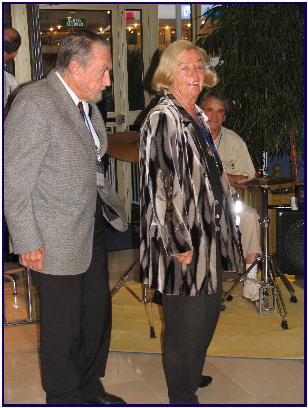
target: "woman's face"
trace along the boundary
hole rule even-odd
[[[188,101],[195,101],[202,90],[204,82],[205,76],[204,62],[197,50],[191,49],[191,50],[183,52],[179,57],[177,61],[175,70],[172,79],[172,84],[170,90],[175,96],[179,96],[184,99]]]

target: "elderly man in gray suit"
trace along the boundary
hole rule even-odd
[[[110,73],[112,62],[109,46],[99,35],[86,31],[70,35],[61,42],[55,70],[47,78],[27,86],[17,95],[5,124],[5,213],[15,253],[20,254],[20,262],[31,269],[40,300],[42,385],[46,393],[46,402],[52,404],[77,404],[81,403],[116,404],[126,404],[122,399],[106,392],[99,378],[104,376],[110,341],[111,325],[111,300],[109,287],[102,202],[96,186],[104,184],[101,160],[107,148],[106,130],[100,114],[95,104],[102,98],[102,90],[111,85]]]

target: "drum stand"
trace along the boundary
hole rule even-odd
[[[111,290],[111,296],[113,297],[123,286],[140,302],[142,302],[142,299],[137,295],[128,287],[125,284],[129,276],[129,274],[135,267],[138,263],[139,262],[139,258],[137,258],[131,265],[121,276],[119,280],[114,286]]]
[[[152,324],[148,309],[147,307],[148,303],[152,301],[152,295],[147,285],[142,284],[142,298],[139,297],[130,287],[126,286],[126,282],[129,276],[129,274],[135,267],[139,262],[139,257],[133,263],[122,275],[119,280],[114,286],[111,290],[111,295],[112,297],[123,287],[140,303],[144,304],[145,310],[149,325],[150,331],[150,338],[156,338],[155,331],[153,324]]]
[[[290,302],[297,303],[297,299],[295,295],[295,291],[293,287],[286,277],[279,269],[276,258],[269,251],[269,225],[270,221],[268,217],[268,194],[269,186],[265,185],[260,187],[262,192],[262,205],[263,209],[262,218],[258,221],[263,228],[263,248],[262,252],[253,263],[245,272],[241,274],[237,281],[233,284],[229,291],[225,293],[223,300],[232,300],[231,292],[238,283],[245,281],[248,273],[257,264],[261,263],[261,279],[259,293],[259,301],[258,310],[260,314],[271,314],[276,312],[276,306],[282,319],[281,326],[284,329],[288,329],[288,324],[286,319],[287,313],[286,307],[282,295],[281,290],[277,282],[278,277],[291,295]]]

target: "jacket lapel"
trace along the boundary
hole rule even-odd
[[[56,74],[54,70],[48,75],[47,80],[51,88],[54,92],[54,98],[56,103],[59,107],[59,111],[65,116],[66,120],[70,120],[72,126],[82,139],[86,145],[90,146],[96,156],[96,148],[91,136],[86,126],[85,122],[73,100]]]

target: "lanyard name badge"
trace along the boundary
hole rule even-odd
[[[97,186],[104,186],[104,165],[102,161],[100,160],[98,160],[96,164],[96,168],[97,182]]]
[[[95,139],[92,133],[90,125],[84,110],[82,102],[80,101],[77,106],[78,106],[80,112],[85,122],[89,132],[90,136],[92,139],[95,145],[97,153],[96,171],[97,179],[97,186],[104,186],[104,165],[102,161],[102,159],[99,153],[99,149],[96,143],[95,144]]]
[[[104,186],[104,165],[102,161],[102,159],[99,153],[99,149],[97,145],[95,144],[96,149],[97,153],[96,171],[97,179],[97,186]],[[90,125],[89,124],[86,115],[84,115],[85,120],[90,134],[94,142],[94,138],[92,134]]]

